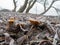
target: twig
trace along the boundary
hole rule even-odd
[[[29,31],[24,29],[23,29],[21,25],[20,24],[20,28],[24,31]]]
[[[27,35],[25,35],[17,39],[17,41],[19,44],[20,45],[25,41],[23,40],[28,40],[28,36],[30,36],[32,31],[31,30],[33,27],[33,25],[32,25],[29,32],[28,31]],[[25,31],[21,26],[20,24],[21,29],[24,31]]]
[[[43,15],[44,14],[51,8],[55,1],[53,0],[52,2],[46,11],[43,12],[39,15]]]
[[[46,0],[44,2],[44,11],[46,11],[46,5],[45,7],[46,3]]]
[[[48,45],[46,44],[51,45],[53,44],[48,40],[43,40],[37,45]]]
[[[55,34],[55,30],[52,25],[51,25],[49,21],[47,21],[47,25],[46,26],[48,30],[51,34]]]
[[[33,24],[27,34],[29,37],[32,33],[33,31],[32,28],[34,27]]]
[[[27,35],[25,35],[17,39],[18,44],[21,45],[24,41],[25,40],[28,38]]]

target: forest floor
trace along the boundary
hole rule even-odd
[[[25,14],[13,12],[0,12],[0,45],[8,45],[6,44],[13,45],[60,45],[60,39],[59,41],[60,37],[60,20],[58,16],[42,16],[44,15],[40,16],[35,14]],[[2,43],[3,42],[5,43]]]

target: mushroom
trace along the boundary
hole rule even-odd
[[[40,22],[35,19],[31,18],[29,20],[31,24],[36,25],[40,24]]]
[[[20,30],[20,26],[19,25],[15,25],[15,18],[14,17],[10,17],[10,20],[9,18],[8,23],[6,27],[7,27],[6,30],[11,36],[12,37],[15,39],[19,38],[18,37],[18,35],[17,35]]]
[[[15,19],[15,17],[10,17],[10,19],[8,21],[9,25],[10,24],[14,23]]]

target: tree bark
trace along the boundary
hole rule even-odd
[[[46,0],[44,2],[44,11],[46,11]]]
[[[11,11],[16,12],[16,6],[17,8],[16,3],[18,3],[14,0],[13,1],[14,7],[15,8]]]
[[[25,0],[24,4],[23,5],[18,11],[18,12],[22,13],[26,8],[28,1],[29,0]]]
[[[32,4],[31,5],[31,1],[29,4],[27,10],[26,8],[26,13],[30,12],[29,11],[33,6],[35,4],[36,0],[34,0]]]

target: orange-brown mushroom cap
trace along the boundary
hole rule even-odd
[[[14,17],[9,17],[11,18],[7,21],[10,23],[14,23],[15,19]]]
[[[29,19],[29,20],[31,24],[35,25],[39,25],[41,23],[39,21],[32,18]]]

